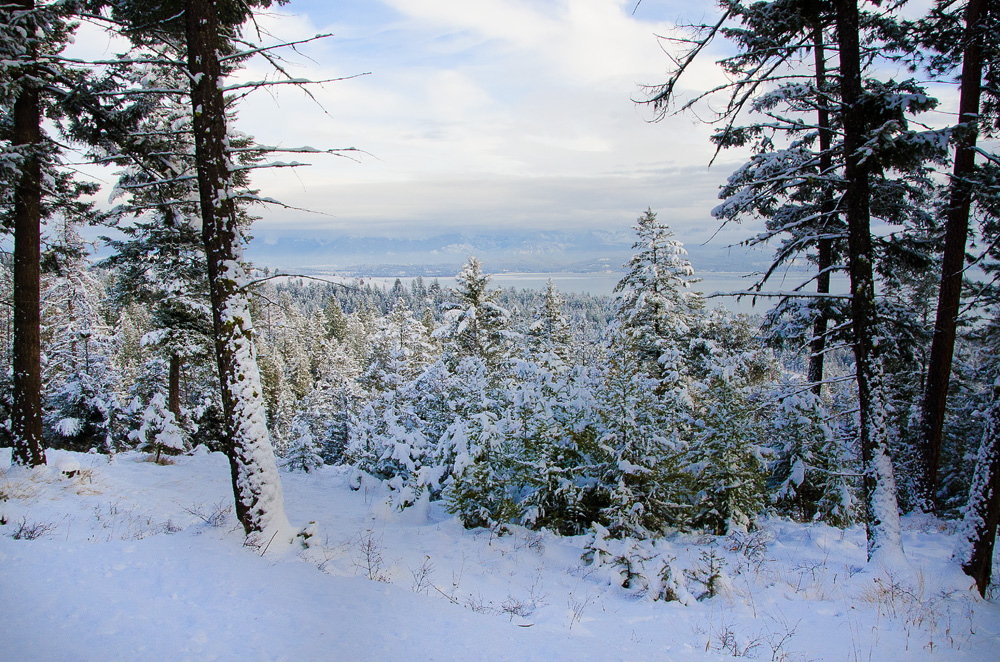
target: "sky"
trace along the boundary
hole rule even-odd
[[[479,0],[457,3],[446,0],[347,0],[335,3],[295,0],[257,19],[264,41],[304,39],[323,32],[333,36],[284,53],[293,76],[318,80],[363,75],[310,88],[315,101],[290,86],[255,92],[242,103],[237,126],[264,144],[358,149],[354,159],[318,155],[305,168],[260,171],[254,181],[263,194],[312,213],[276,208],[264,210],[254,228],[255,242],[274,242],[290,233],[425,237],[442,231],[475,233],[502,230],[627,230],[641,212],[650,207],[687,243],[706,242],[718,228],[710,215],[719,187],[739,159],[725,154],[711,169],[710,127],[691,117],[676,116],[655,123],[653,109],[633,102],[644,95],[642,85],[663,83],[669,62],[656,35],[670,33],[676,20],[698,21],[712,15],[713,3],[662,2],[626,0]],[[698,89],[721,80],[709,54],[687,80]],[[238,76],[252,81],[270,75],[264,62],[254,62]]]
[[[767,247],[751,253],[732,247],[761,229],[750,223],[721,228],[711,215],[720,186],[748,154],[728,150],[716,156],[709,138],[713,127],[689,114],[668,114],[660,119],[650,106],[637,102],[666,79],[671,62],[662,35],[680,35],[678,25],[716,22],[716,5],[709,0],[510,0],[339,0],[293,0],[259,15],[247,35],[267,45],[331,35],[291,49],[278,49],[291,76],[315,81],[338,80],[308,86],[309,93],[285,84],[255,91],[241,101],[235,128],[255,137],[259,144],[323,149],[356,148],[346,156],[310,155],[308,167],[256,170],[253,184],[265,196],[289,205],[258,208],[249,255],[255,261],[273,245],[275,255],[295,253],[305,240],[322,253],[327,242],[346,237],[381,237],[416,240],[454,232],[475,235],[561,230],[581,234],[598,231],[620,234],[626,252],[635,218],[650,207],[691,251],[705,256],[713,271],[741,271],[769,260]],[[726,81],[714,63],[727,45],[720,40],[704,51],[681,80],[679,95],[684,100]],[[83,26],[76,47],[84,57],[107,57],[118,50],[98,28]],[[272,66],[259,57],[234,76],[244,82],[275,78]],[[933,92],[947,100],[955,91],[944,89]],[[337,256],[309,258],[335,264]],[[913,12],[918,16],[926,3],[915,2]]]

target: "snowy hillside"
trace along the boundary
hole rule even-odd
[[[726,660],[734,656],[759,660],[992,660],[1000,637],[1000,606],[968,590],[969,580],[949,560],[953,540],[936,519],[905,518],[904,542],[910,567],[887,569],[865,565],[865,531],[768,519],[758,532],[723,537],[671,534],[631,558],[647,557],[632,573],[669,564],[675,581],[633,573],[628,589],[623,566],[587,564],[581,559],[588,536],[562,537],[514,527],[503,537],[485,529],[467,530],[435,502],[397,513],[388,508],[382,483],[355,476],[350,468],[325,466],[313,473],[282,473],[289,517],[302,526],[314,519],[319,526],[309,548],[260,549],[244,546],[242,531],[231,511],[232,493],[226,457],[200,449],[161,467],[135,451],[114,456],[48,451],[48,466],[34,471],[10,466],[8,449],[0,453],[0,534],[0,635],[6,660],[485,660]],[[57,467],[68,460],[80,463],[80,473],[67,478]],[[668,586],[679,600],[661,600]],[[716,596],[705,596],[712,575]]]

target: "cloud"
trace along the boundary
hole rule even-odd
[[[706,238],[717,188],[730,171],[726,163],[705,169],[713,151],[708,140],[710,128],[687,117],[671,117],[653,125],[650,110],[631,101],[642,94],[639,84],[662,82],[668,62],[655,35],[672,31],[675,16],[691,9],[682,2],[642,3],[633,17],[634,0],[346,0],[338,3],[294,2],[262,15],[256,23],[266,43],[305,39],[324,31],[336,35],[282,52],[289,74],[318,81],[369,72],[366,76],[310,87],[312,97],[287,85],[253,93],[240,104],[237,127],[267,144],[324,148],[357,147],[356,160],[316,155],[309,168],[256,171],[253,183],[263,194],[318,213],[307,213],[274,207],[263,210],[254,234],[273,242],[280,233],[312,230],[414,233],[435,228],[595,228],[626,230],[645,207],[652,206],[682,234]],[[721,81],[719,72],[706,61],[692,72],[691,84],[698,88]],[[261,80],[274,74],[258,57],[236,76],[242,80]]]

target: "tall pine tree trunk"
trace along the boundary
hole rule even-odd
[[[830,292],[830,270],[833,260],[833,241],[829,235],[836,207],[830,184],[824,186],[821,204],[820,236],[817,243],[818,257],[817,292],[820,296],[818,304],[820,309],[814,321],[809,370],[809,380],[813,384],[812,389],[817,396],[821,394],[822,389],[828,320],[827,303],[822,296]],[[826,67],[823,28],[818,15],[814,18],[813,43],[816,85],[818,92],[817,106],[820,152],[820,177],[825,178],[832,175],[831,133],[829,107],[825,94],[826,82]]]
[[[1000,376],[993,385],[991,405],[987,412],[986,425],[978,454],[970,491],[969,500],[955,557],[960,562],[965,573],[974,579],[980,594],[984,597],[991,580],[994,548],[1000,516]]]
[[[40,157],[37,152],[41,143],[41,116],[38,84],[31,80],[31,72],[21,75],[21,87],[14,105],[13,146],[24,155],[20,178],[16,184],[14,207],[14,252],[13,293],[14,315],[13,344],[13,404],[11,421],[14,443],[12,462],[27,466],[44,465],[46,460],[42,444],[40,334],[40,235],[42,182]],[[34,0],[21,0],[21,6],[26,11],[34,10]]]
[[[180,357],[176,352],[172,352],[170,358],[168,378],[168,409],[174,416],[175,420],[179,423],[181,419],[180,398],[180,383],[181,361]]]
[[[203,238],[206,251],[216,350],[225,420],[225,444],[230,461],[237,516],[248,534],[273,531],[280,537],[291,532],[284,510],[280,479],[265,423],[265,411],[247,296],[242,286],[247,280],[240,262],[241,239],[237,222],[237,212],[231,180],[221,70],[219,60],[220,35],[216,10],[211,0],[187,0],[185,4],[186,37],[188,49],[188,65],[192,80],[193,127],[195,139]]]
[[[975,152],[983,70],[982,31],[989,8],[989,0],[970,0],[966,10],[965,44],[962,67],[959,124],[967,126],[967,131],[957,140],[947,217],[944,253],[937,311],[922,408],[923,451],[922,456],[921,496],[928,511],[935,509],[937,479],[948,390],[956,335],[971,205],[971,188],[968,179],[975,169]]]
[[[859,432],[863,466],[863,498],[867,531],[869,560],[902,555],[902,544],[894,474],[887,450],[883,392],[879,358],[880,350],[876,342],[877,326],[873,270],[874,254],[870,230],[869,183],[870,167],[860,151],[867,129],[864,109],[860,54],[858,0],[836,0],[836,17],[841,69],[841,89],[846,181],[845,203],[848,228],[849,267],[851,287],[855,366],[860,410]]]

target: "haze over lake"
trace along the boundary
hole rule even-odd
[[[550,278],[559,291],[610,296],[622,276],[621,272],[606,271],[586,273],[529,273],[507,272],[490,274],[492,287],[543,290]],[[705,272],[698,275],[701,280],[695,288],[708,298],[707,303],[710,308],[724,308],[734,312],[753,314],[763,314],[773,305],[774,299],[770,297],[759,298],[755,305],[750,297],[721,296],[746,289],[755,281],[744,274],[737,272]],[[337,282],[347,283],[357,280],[387,289],[392,287],[397,278],[388,276],[347,277],[328,274],[320,277]],[[803,280],[804,272],[793,272],[783,281],[776,277],[767,291],[790,291]],[[442,287],[453,287],[454,277],[424,277],[425,284],[438,280]],[[835,293],[846,293],[848,289],[847,282],[833,282],[832,288]],[[415,277],[403,276],[398,278],[404,286],[409,287]]]

